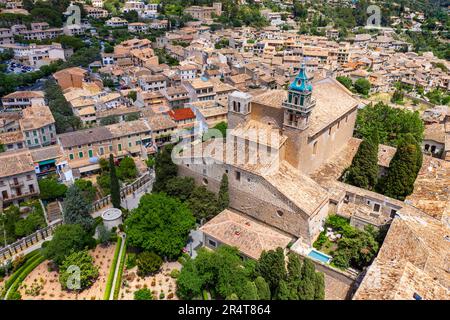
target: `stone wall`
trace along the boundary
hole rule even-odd
[[[325,128],[314,136],[306,139],[302,136],[309,134],[307,129],[299,136],[302,144],[299,154],[299,164],[298,168],[304,173],[308,174],[319,168],[323,163],[327,161],[344,147],[352,136],[356,119],[357,108],[336,120],[329,126]],[[316,147],[313,146],[317,143]]]
[[[218,192],[220,185],[220,181],[224,173],[228,174],[229,182],[230,208],[246,214],[256,219],[281,230],[296,237],[302,238],[306,242],[311,243],[312,241],[310,234],[309,217],[271,186],[266,180],[259,176],[227,165],[217,164],[210,165],[194,164],[188,166],[179,166],[178,171],[180,176],[189,176],[194,178],[197,184],[204,185],[210,190],[214,192]]]

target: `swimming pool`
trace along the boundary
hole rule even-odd
[[[313,258],[311,259],[317,260],[323,263],[329,263],[332,257],[325,254],[319,251],[312,249],[308,255],[308,257]]]

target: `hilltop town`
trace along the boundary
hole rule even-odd
[[[0,298],[7,300],[32,299],[55,300],[449,300],[448,262],[450,234],[450,88],[449,9],[420,1],[371,1],[225,0],[154,1],[90,0],[65,1],[0,0]],[[370,15],[366,9],[371,4],[380,6],[380,21],[369,25]],[[82,277],[76,288],[69,283],[71,266],[79,266]]]

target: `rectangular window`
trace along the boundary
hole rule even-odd
[[[109,151],[112,152],[113,150],[113,148],[111,144],[109,147]]]
[[[210,239],[208,239],[208,242],[209,246],[216,248],[217,247],[217,243],[214,241]]]
[[[88,150],[88,154],[91,159],[93,156],[93,151],[92,150]]]
[[[380,205],[376,203],[374,205],[373,211],[375,212],[379,212],[380,210]]]
[[[37,138],[34,139],[35,144],[38,144],[39,143]]]
[[[46,142],[47,141],[46,136],[43,136],[43,141]]]
[[[235,176],[236,176],[236,180],[239,181],[240,181],[241,175],[242,174],[238,171],[236,171]]]
[[[69,154],[69,158],[70,160],[74,160],[74,155],[73,154]]]
[[[104,149],[105,148],[101,147],[99,149],[99,154],[102,155],[104,154]]]
[[[83,158],[83,152],[79,152],[79,158]]]
[[[391,209],[390,216],[392,218],[394,218],[397,212],[397,210],[395,209]]]
[[[118,151],[121,151],[122,149],[122,145],[120,144],[118,144]]]

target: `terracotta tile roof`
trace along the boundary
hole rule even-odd
[[[191,109],[189,108],[184,108],[180,109],[170,110],[168,114],[174,121],[179,121],[191,119],[195,119],[195,115]]]
[[[226,209],[200,228],[204,233],[221,242],[238,248],[240,252],[253,259],[258,259],[263,251],[273,250],[279,247],[285,248],[291,240],[290,237],[264,224],[258,222],[248,217]]]
[[[28,150],[24,150],[19,152],[15,151],[9,152],[5,152],[0,154],[0,177],[6,177],[24,173],[29,172],[34,172],[34,163]]]

